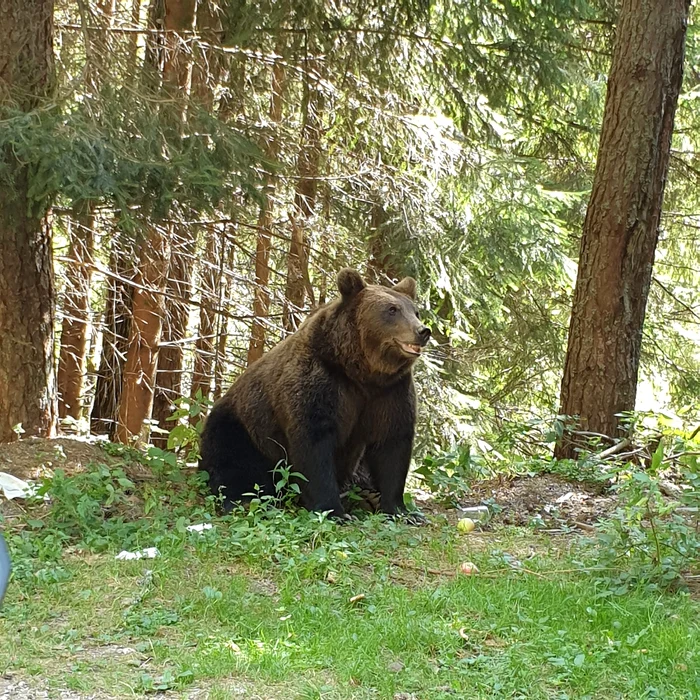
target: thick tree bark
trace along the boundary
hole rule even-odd
[[[269,312],[270,299],[269,284],[271,241],[274,196],[276,188],[276,180],[274,174],[268,173],[266,178],[263,203],[257,223],[258,229],[255,260],[255,285],[253,307],[254,320],[252,326],[247,358],[248,366],[263,355],[265,347],[265,320]],[[282,61],[276,61],[272,70],[270,108],[269,112],[271,132],[266,150],[266,156],[271,161],[276,161],[279,155],[279,136],[277,132],[282,116],[285,72]]]
[[[165,272],[169,255],[168,239],[161,231],[153,229],[148,237],[143,241],[139,257],[140,268],[135,275],[133,297],[133,313],[128,353],[124,370],[123,384],[114,438],[117,442],[126,443],[147,437],[146,422],[150,417],[152,408],[157,361],[162,329],[162,320],[164,309]]]
[[[20,424],[26,435],[51,436],[55,426],[53,359],[53,315],[54,299],[51,236],[48,223],[27,215],[27,176],[23,169],[17,168],[14,173],[14,192],[0,191],[0,326],[0,442],[9,442],[17,437],[12,428]]]
[[[305,90],[303,105],[304,115],[300,149],[297,161],[298,182],[295,193],[294,210],[291,216],[291,239],[288,254],[285,296],[286,301],[283,316],[283,324],[286,330],[292,331],[297,328],[299,321],[298,309],[303,305],[306,293],[311,291],[308,266],[309,260],[309,246],[305,229],[308,221],[313,215],[316,203],[322,143],[322,121],[324,106],[324,97],[320,83],[321,79],[318,61],[314,58],[307,60]]]
[[[80,418],[82,410],[83,386],[85,376],[89,335],[90,301],[89,297],[92,274],[92,268],[94,216],[91,205],[87,203],[83,211],[79,213],[73,226],[69,254],[70,261],[66,266],[66,287],[63,305],[63,316],[58,371],[58,409],[60,418],[70,417],[76,420]]]
[[[176,100],[178,104],[175,108],[170,110],[178,127],[180,128],[187,104],[186,100],[191,81],[192,68],[191,51],[184,49],[185,33],[192,32],[195,20],[196,0],[165,0],[164,28],[167,32],[165,39],[166,46],[163,70],[163,84],[166,90],[170,91],[170,96]]]
[[[53,322],[54,296],[51,239],[45,208],[29,198],[29,172],[26,165],[17,161],[11,149],[7,148],[0,156],[4,166],[4,181],[0,193],[0,442],[13,441],[17,436],[12,427],[20,424],[27,435],[51,435],[55,425],[55,408],[53,366]],[[0,24],[0,117],[8,105],[29,112],[51,91],[53,72],[53,0],[7,0],[3,3]]]
[[[689,0],[623,0],[609,80],[604,119],[591,199],[585,219],[561,395],[561,415],[579,417],[580,428],[613,437],[619,430],[619,413],[634,410],[643,324],[653,265],[668,164],[675,111],[682,80],[683,59]],[[554,451],[558,458],[575,457],[575,444],[565,438]]]

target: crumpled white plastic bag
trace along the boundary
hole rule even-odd
[[[138,551],[129,552],[131,551],[124,550],[114,557],[119,560],[136,560],[144,558],[150,559],[155,558],[161,554],[155,546]]]
[[[31,484],[8,473],[0,472],[0,490],[6,499],[10,500],[15,499],[24,499],[33,496],[38,489],[38,486]]]

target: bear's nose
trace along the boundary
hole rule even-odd
[[[418,334],[423,344],[427,343],[427,342],[431,335],[431,330],[427,326],[423,326],[418,330]]]

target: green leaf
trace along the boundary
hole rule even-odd
[[[663,460],[664,454],[664,441],[665,440],[661,439],[653,455],[651,465],[651,469],[654,471],[658,470]]]

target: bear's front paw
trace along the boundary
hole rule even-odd
[[[420,526],[428,524],[428,518],[421,512],[417,510],[414,511],[406,512],[401,515],[402,520],[407,524],[413,526]]]
[[[417,510],[411,511],[402,510],[393,514],[387,514],[387,517],[410,526],[421,526],[428,523],[426,516],[421,512]]]
[[[328,518],[340,525],[358,521],[357,517],[349,513],[342,513],[338,514],[334,513],[331,513]]]

